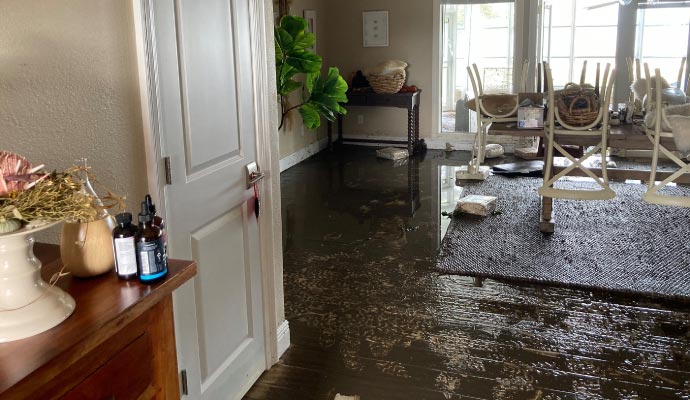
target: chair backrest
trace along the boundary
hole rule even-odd
[[[555,103],[555,93],[551,69],[548,63],[544,61],[545,81],[547,88],[547,98],[548,104],[547,123],[550,127],[557,121],[565,129],[569,130],[584,131],[595,127],[601,123],[608,126],[608,110],[613,89],[613,84],[615,80],[615,69],[611,70],[611,66],[607,62],[603,78],[600,95],[599,93],[600,105],[599,112],[595,120],[590,124],[583,126],[573,126],[568,124],[563,121],[558,111],[558,108]]]
[[[684,73],[686,65],[686,58],[685,56],[681,58],[681,63],[676,84],[676,88],[683,90],[684,77]],[[685,89],[686,93],[687,91],[687,86]]]
[[[584,85],[586,82],[586,78],[587,62],[588,61],[584,60],[581,72],[580,81],[580,85]]]
[[[682,57],[681,60],[680,66],[676,83],[676,88],[685,91],[686,96],[690,96],[690,63],[687,62],[687,57]]]
[[[482,82],[480,73],[476,63],[471,64],[473,65],[467,67],[468,77],[469,75],[475,97],[481,96],[485,94],[484,87]],[[529,74],[529,68],[530,64],[529,60],[524,60],[522,65],[522,69],[520,73],[519,79],[518,90],[520,92],[526,92],[526,87],[527,81]]]
[[[595,92],[599,93],[600,77],[600,63],[596,63],[595,78],[594,85],[595,89]],[[584,60],[581,72],[580,81],[580,85],[583,85],[587,83],[586,81],[587,69],[587,60]]]
[[[663,91],[659,90],[661,87],[661,76],[660,69],[656,67],[654,78],[655,86],[654,94],[652,91],[652,79],[648,63],[644,63],[644,67],[646,82],[647,94],[644,105],[646,112],[655,112],[654,125],[653,129],[657,135],[662,131],[662,123],[666,118],[665,108],[663,107],[662,96]],[[664,122],[668,125],[668,121]],[[650,129],[653,127],[648,127],[646,128]]]

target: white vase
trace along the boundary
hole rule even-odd
[[[0,343],[22,339],[39,334],[59,324],[71,315],[75,307],[75,301],[71,296],[56,286],[51,286],[41,278],[41,262],[34,256],[33,249],[34,240],[33,233],[50,227],[56,224],[48,224],[37,227],[24,227],[17,231],[6,234],[0,234]]]

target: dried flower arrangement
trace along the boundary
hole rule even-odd
[[[36,224],[58,221],[77,222],[89,222],[100,218],[103,212],[110,208],[124,208],[124,198],[115,195],[109,191],[107,196],[103,197],[107,205],[97,197],[94,192],[90,193],[85,184],[90,179],[96,181],[86,166],[75,166],[63,172],[46,173],[43,169],[44,165],[34,166],[25,158],[14,153],[1,150],[0,155],[0,234],[14,231],[29,223]]]

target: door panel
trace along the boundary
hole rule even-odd
[[[232,4],[226,0],[205,0],[202,5],[192,0],[178,1],[178,12],[177,25],[180,37],[178,50],[181,70],[183,108],[185,124],[185,151],[187,162],[188,173],[196,172],[210,164],[225,160],[239,151],[239,132],[237,110],[236,70],[233,50],[236,44],[233,32],[232,13]]]
[[[172,184],[165,187],[166,210],[170,257],[192,259],[198,263],[198,275],[174,293],[175,324],[179,366],[187,371],[189,399],[239,399],[266,367],[259,231],[253,208],[253,191],[246,188],[245,165],[256,160],[256,141],[250,25],[249,2],[237,0],[157,0],[153,3],[158,57],[161,134],[163,154],[170,157]]]
[[[201,376],[204,381],[222,366],[249,336],[252,329],[250,322],[251,302],[251,294],[248,290],[247,278],[250,274],[245,258],[247,247],[246,233],[243,227],[243,217],[242,209],[238,207],[191,235],[193,259],[205,267],[199,270],[199,275],[195,287],[197,311],[197,329],[199,337]],[[231,265],[226,262],[229,256],[235,260]],[[215,332],[227,332],[221,337]],[[229,255],[227,249],[234,249]]]

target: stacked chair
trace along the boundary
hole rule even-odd
[[[648,113],[652,112],[656,113],[653,126],[647,126],[645,133],[653,145],[652,162],[647,190],[643,195],[643,200],[649,203],[670,206],[690,207],[690,197],[663,193],[659,192],[674,182],[685,173],[690,173],[690,163],[684,160],[661,142],[661,138],[673,138],[673,133],[662,129],[670,125],[667,118],[666,109],[662,101],[662,90],[652,90],[651,77],[648,65],[644,64],[647,88],[647,100],[644,107]],[[658,182],[656,180],[660,155],[663,155],[674,162],[678,168],[666,178]],[[661,77],[659,69],[655,69],[655,88],[661,88]],[[679,82],[681,81],[683,68],[679,74]]]
[[[557,106],[552,74],[548,63],[544,63],[545,80],[547,88],[547,99],[548,109],[545,124],[545,141],[546,161],[544,171],[543,186],[538,189],[541,196],[552,198],[586,200],[603,200],[615,198],[615,193],[609,186],[606,166],[607,162],[606,158],[607,140],[609,128],[609,115],[608,111],[615,79],[615,70],[610,70],[610,64],[606,65],[601,88],[601,92],[598,97],[600,103],[598,112],[591,122],[575,124]],[[556,182],[577,168],[597,183],[598,189],[568,189],[556,187]],[[569,135],[592,136],[593,144],[581,157],[577,158],[570,153],[558,142],[559,138],[564,138]],[[598,176],[583,164],[587,160],[598,155],[601,159],[601,168],[602,176]],[[569,159],[571,164],[556,174],[553,173],[553,160],[556,155]]]
[[[517,110],[519,106],[518,96],[514,94],[514,106],[508,109],[498,112],[488,109],[485,103],[485,92],[480,75],[479,69],[475,63],[471,66],[467,66],[467,70],[475,96],[475,108],[477,120],[477,131],[475,135],[472,151],[471,159],[465,171],[460,179],[484,179],[487,175],[480,169],[485,168],[487,172],[489,168],[480,166],[484,161],[487,142],[488,129],[493,122],[517,122]],[[523,63],[520,82],[518,88],[518,92],[525,92],[527,79],[529,72],[529,61],[525,60]]]

